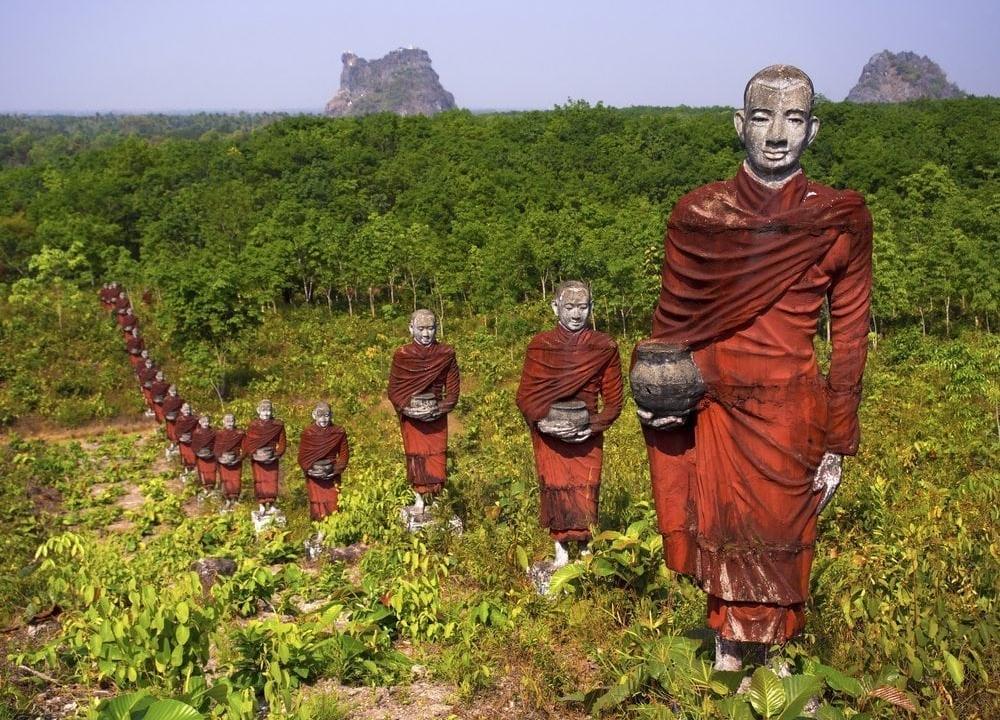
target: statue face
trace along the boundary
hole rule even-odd
[[[745,108],[735,113],[734,124],[746,150],[748,167],[760,178],[767,181],[783,181],[798,171],[801,155],[816,136],[820,121],[811,114],[812,94],[805,83],[798,81],[770,84],[760,81],[750,86]]]
[[[192,414],[192,406],[186,402],[182,404],[180,411],[182,415],[189,416]]]
[[[322,428],[329,426],[331,422],[331,413],[329,409],[325,408],[317,408],[313,413],[313,415],[316,425]]]
[[[171,396],[176,396],[178,393],[177,389],[175,385],[170,385],[168,388],[168,394]]]
[[[235,417],[231,414],[225,414],[222,421],[224,429],[229,430],[235,429]]]
[[[592,306],[589,291],[578,289],[567,289],[562,292],[559,297],[553,300],[551,305],[560,325],[571,332],[578,332],[587,326]]]
[[[155,379],[159,381],[163,381],[165,377],[162,371],[158,371],[155,376]]]
[[[201,428],[206,429],[210,426],[210,419],[208,415],[200,417],[198,423]]]
[[[153,365],[153,361],[149,358],[147,357],[145,361],[145,367],[150,369]]]
[[[273,413],[272,406],[269,404],[263,404],[258,407],[258,415],[259,419],[266,421],[272,419]]]
[[[422,346],[428,346],[434,344],[436,337],[436,319],[434,315],[430,313],[421,313],[417,312],[411,321],[409,328],[413,341]]]

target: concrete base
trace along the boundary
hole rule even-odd
[[[412,505],[401,508],[400,513],[400,517],[408,532],[414,533],[427,527],[434,524],[437,520],[432,513],[432,507]],[[453,515],[446,523],[453,534],[461,534],[464,529],[462,522],[457,516]]]
[[[528,568],[527,574],[539,595],[543,596],[547,595],[551,583],[552,577],[560,568],[566,566],[558,564],[553,560],[546,559],[535,563]]]
[[[274,506],[264,511],[256,510],[251,512],[251,518],[256,533],[259,534],[265,530],[272,527],[281,528],[286,526],[287,520],[283,513]]]

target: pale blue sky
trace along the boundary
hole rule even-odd
[[[811,74],[819,91],[838,101],[849,91],[869,57],[880,50],[912,50],[938,61],[953,82],[976,95],[1000,95],[1000,0],[834,0],[827,2],[772,0],[765,2],[554,0],[487,2],[448,0],[284,0],[0,0],[0,112],[50,111],[319,110],[338,88],[342,51],[349,50],[371,59],[399,46],[426,48],[445,87],[467,108],[547,108],[571,98],[616,105],[736,105],[747,77],[765,64],[795,63]]]

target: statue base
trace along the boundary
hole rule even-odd
[[[431,507],[413,505],[401,508],[400,515],[402,521],[408,532],[414,533],[436,523],[437,519],[435,518]],[[464,526],[461,520],[455,515],[453,515],[447,522],[449,530],[454,534],[460,534],[464,531]]]
[[[535,563],[528,568],[526,572],[532,584],[535,588],[539,595],[546,596],[548,593],[552,578],[556,571],[565,566],[564,564],[558,564],[553,560],[546,559]]]
[[[144,411],[143,416],[147,418],[152,418],[156,416],[154,411],[149,409],[148,409]]]
[[[324,548],[324,537],[322,533],[317,534],[305,540],[304,545],[305,556],[308,561],[315,561],[323,554]]]
[[[283,513],[274,506],[263,511],[255,510],[251,512],[251,517],[255,532],[259,534],[267,529],[272,527],[281,528],[286,526],[287,520]]]

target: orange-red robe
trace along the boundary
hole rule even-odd
[[[151,390],[152,384],[156,381],[155,376],[159,369],[154,365],[148,368],[144,366],[139,369],[137,374],[140,387],[145,403],[150,410],[153,410],[152,394]]]
[[[413,490],[420,493],[437,493],[443,488],[446,478],[448,428],[446,415],[457,405],[460,389],[460,376],[454,348],[448,345],[435,343],[427,346],[414,342],[397,349],[393,357],[389,378],[388,397],[399,416],[407,469],[407,476]],[[413,395],[432,392],[438,399],[438,406],[441,416],[431,421],[416,420],[401,414],[404,407],[408,406]]]
[[[668,223],[660,298],[653,319],[653,338],[689,345],[709,389],[692,423],[674,431],[643,428],[650,462],[653,489],[666,562],[671,569],[692,576],[709,595],[708,624],[726,639],[774,644],[786,641],[802,630],[815,540],[819,495],[811,487],[822,453],[856,454],[859,438],[857,412],[866,353],[871,285],[872,220],[860,195],[809,182],[801,172],[777,191],[761,185],[742,168],[734,179],[701,187],[680,200]],[[825,378],[820,372],[812,346],[820,310],[826,296],[830,304],[833,338],[831,369]]]
[[[171,395],[168,393],[163,401],[162,406],[166,436],[173,443],[177,442],[176,422],[180,415],[180,408],[184,404],[184,400],[178,395]],[[167,417],[173,413],[173,418]]]
[[[314,423],[304,430],[301,437],[298,454],[298,463],[304,474],[309,502],[311,520],[318,521],[338,510],[339,490],[341,475],[346,468],[349,460],[349,443],[344,428],[334,425],[320,427]],[[329,479],[321,480],[311,477],[306,473],[316,462],[323,459],[330,460],[332,464],[332,475]]]
[[[590,526],[597,524],[603,451],[603,433],[620,415],[623,399],[621,364],[617,346],[609,335],[588,329],[573,333],[558,325],[555,329],[537,334],[528,345],[516,401],[530,428],[540,492],[540,525],[548,529],[553,540],[587,542],[590,538]],[[581,443],[569,443],[537,431],[537,422],[547,416],[553,402],[582,399],[590,414],[591,437]],[[604,406],[598,411],[598,396]]]
[[[273,502],[277,499],[279,488],[279,461],[286,449],[287,441],[284,424],[278,420],[272,419],[265,421],[258,418],[249,423],[242,446],[244,454],[250,458],[252,474],[254,480],[255,496],[258,502]],[[263,447],[274,447],[275,459],[266,463],[258,462],[252,458],[252,453]]]
[[[138,370],[143,361],[141,353],[145,347],[144,340],[141,336],[135,337],[130,334],[125,340],[125,347],[129,356],[129,360],[134,370]]]
[[[246,435],[244,431],[237,429],[228,430],[224,428],[216,432],[214,450],[217,461],[224,454],[228,452],[234,453],[238,459],[236,463],[229,465],[218,462],[218,471],[222,486],[223,494],[227,500],[237,500],[241,494],[243,462],[242,443]]]
[[[167,392],[171,384],[166,381],[154,380],[150,389],[150,397],[156,420],[160,423],[164,422],[164,414],[163,403],[167,396]],[[157,403],[157,398],[161,399]]]
[[[192,432],[190,448],[194,454],[199,477],[204,488],[209,489],[214,489],[217,482],[217,461],[213,451],[216,432],[213,428],[202,428],[199,424]],[[207,457],[201,457],[198,452],[206,449],[212,454]]]
[[[191,437],[186,441],[182,440],[183,434],[189,434],[193,437],[193,431],[198,425],[198,418],[193,414],[189,415],[180,415],[176,421],[174,430],[176,435],[181,458],[182,466],[187,470],[193,469],[196,465],[196,457],[194,451],[191,446]]]

